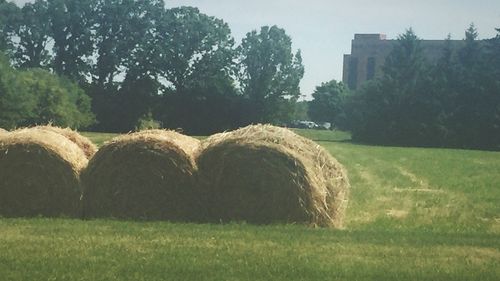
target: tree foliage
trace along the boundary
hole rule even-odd
[[[251,117],[253,122],[273,122],[288,121],[290,118],[289,113],[293,111],[293,105],[300,96],[300,92],[299,83],[304,74],[304,69],[300,49],[295,55],[292,53],[291,38],[286,34],[284,30],[275,26],[269,27],[264,25],[259,32],[255,31],[249,32],[243,40],[241,45],[238,49],[239,53],[240,67],[240,81],[245,97],[250,101],[251,111]]]
[[[61,78],[45,70],[39,69],[33,69],[21,71],[14,70],[9,66],[4,57],[0,57],[0,126],[11,129],[20,126],[26,126],[32,124],[45,124],[50,123],[61,126],[68,126],[74,128],[86,127],[90,125],[94,122],[94,116],[90,110],[90,98],[74,83],[65,78]]]
[[[54,58],[52,64],[53,69],[57,74],[65,76],[77,82],[83,82],[90,69],[89,61],[94,51],[92,26],[94,25],[94,15],[96,4],[96,0],[47,0],[48,10],[48,15],[50,30],[53,41]]]
[[[90,99],[78,85],[65,78],[61,78],[45,70],[39,69],[32,69],[18,72],[17,77],[18,81],[26,91],[32,95],[32,99],[35,104],[29,124],[44,124],[51,123],[58,126],[66,126],[74,128],[84,128],[90,125],[94,122],[94,117],[90,107],[91,103]]]
[[[367,84],[344,103],[354,140],[382,144],[459,147],[490,149],[500,149],[500,75],[498,66],[500,42],[499,36],[488,40],[478,41],[476,28],[472,24],[466,31],[462,47],[452,48],[450,40],[445,40],[441,59],[434,63],[426,62],[422,55],[419,40],[411,30],[400,36],[397,44],[387,59],[384,68],[384,76]]]
[[[163,0],[36,0],[19,8],[13,3],[0,0],[0,50],[4,51],[18,70],[12,69],[7,58],[0,58],[0,126],[9,127],[51,121],[57,124],[84,127],[92,123],[95,115],[98,122],[92,129],[111,131],[128,131],[150,124],[182,129],[187,133],[206,134],[257,122],[284,123],[305,112],[305,103],[299,104],[300,91],[299,84],[304,74],[301,53],[292,51],[292,39],[278,26],[266,26],[248,33],[237,47],[228,25],[220,19],[204,14],[192,7],[165,9]],[[418,38],[411,29],[400,36],[384,67],[382,77],[368,83],[357,92],[347,95],[342,84],[331,81],[318,86],[309,105],[309,114],[315,121],[327,121],[351,130],[354,140],[383,144],[463,147],[500,149],[500,34],[488,40],[479,40],[477,31],[472,24],[466,31],[462,47],[458,50],[450,40],[445,40],[442,57],[435,63],[426,61]]]
[[[181,7],[167,10],[161,24],[162,38],[160,46],[162,60],[159,68],[164,87],[161,104],[156,109],[157,117],[166,126],[176,128],[182,128],[187,132],[201,134],[206,134],[234,127],[233,121],[234,101],[236,94],[233,77],[234,69],[233,60],[235,55],[234,46],[234,41],[227,23],[219,19],[205,15],[196,8],[188,7]]]
[[[273,26],[250,32],[237,48],[228,25],[223,20],[201,13],[197,8],[185,7],[166,9],[162,0],[39,0],[25,5],[20,9],[13,5],[0,0],[0,12],[10,16],[0,19],[1,41],[12,55],[14,65],[23,69],[42,68],[75,82],[92,97],[92,110],[96,115],[98,122],[93,129],[112,131],[128,131],[134,129],[141,120],[154,121],[171,128],[183,128],[186,132],[205,133],[229,129],[250,123],[263,122],[286,122],[295,113],[297,100],[300,95],[299,83],[304,73],[300,51],[292,54],[291,39],[283,29]],[[41,72],[23,73],[25,80],[29,81],[31,76],[43,76]],[[57,115],[57,110],[46,114],[53,116]]]
[[[333,80],[323,83],[317,87],[312,95],[313,99],[309,104],[308,114],[311,119],[316,122],[328,122],[332,124],[332,126],[342,127],[345,123],[345,115],[343,105],[348,93],[347,89],[343,83]]]
[[[0,127],[9,129],[14,128],[17,126],[26,124],[33,115],[32,113],[35,103],[32,98],[23,86],[22,84],[18,83],[15,70],[11,68],[6,57],[0,54]]]
[[[15,33],[19,40],[14,52],[15,61],[18,66],[24,68],[38,68],[47,67],[50,63],[50,54],[47,46],[50,40],[50,27],[49,23],[48,2],[41,0],[37,0],[33,3],[26,3],[21,10],[21,19]]]
[[[8,2],[5,0],[0,0],[0,52],[7,52],[12,51],[13,45],[13,36],[21,19],[20,18],[20,8],[16,6],[13,2]]]
[[[226,23],[219,19],[200,13],[198,8],[186,7],[168,9],[161,23],[161,37],[160,44],[162,61],[160,63],[161,76],[172,86],[174,90],[181,92],[186,89],[199,87],[200,82],[210,83],[213,77],[224,77],[228,78],[232,73],[232,62],[234,55],[234,40],[231,35],[231,31]]]

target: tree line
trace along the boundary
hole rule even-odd
[[[367,82],[357,91],[349,92],[343,84],[336,81],[325,83],[318,87],[313,95],[314,99],[309,105],[309,115],[315,120],[334,122],[340,128],[351,131],[353,141],[386,145],[449,147],[487,149],[500,150],[500,28],[496,37],[485,40],[478,40],[478,32],[472,24],[465,32],[465,38],[461,47],[453,47],[449,38],[444,42],[440,59],[436,61],[427,61],[424,56],[420,40],[411,29],[400,35],[391,53],[386,59],[381,77]]]
[[[86,121],[67,124],[104,131],[119,132],[128,131],[144,124],[173,128],[182,128],[188,133],[205,134],[253,123],[278,123],[290,121],[294,113],[296,102],[300,95],[299,83],[304,73],[300,51],[293,52],[291,39],[284,30],[276,26],[266,26],[248,33],[238,46],[235,41],[227,24],[223,20],[203,14],[196,8],[191,7],[165,8],[162,0],[37,0],[19,7],[12,3],[0,0],[0,48],[8,57],[14,72],[35,71],[46,74],[53,73],[63,80],[72,81],[91,98],[91,112]],[[0,110],[8,114],[3,101],[5,94],[0,92]],[[18,117],[17,125],[31,121]],[[15,123],[13,116],[9,126]],[[52,116],[57,123],[57,116]],[[0,125],[5,124],[0,118]],[[81,113],[86,114],[85,108]]]
[[[181,128],[188,134],[206,134],[254,123],[284,124],[296,118],[304,119],[306,110],[311,119],[320,122],[330,122],[338,128],[351,131],[353,141],[389,145],[428,146],[500,149],[500,34],[487,40],[477,40],[477,30],[472,25],[466,32],[462,48],[454,48],[448,38],[443,45],[442,56],[437,62],[426,60],[419,39],[411,29],[399,36],[396,46],[386,60],[382,76],[367,83],[357,91],[349,92],[343,84],[333,80],[318,86],[311,102],[297,102],[300,95],[299,83],[305,73],[300,51],[293,52],[291,38],[278,26],[266,26],[246,34],[241,43],[236,43],[227,24],[223,20],[204,14],[194,7],[165,8],[162,0],[37,0],[19,7],[12,3],[0,0],[0,50],[5,56],[0,57],[0,127],[12,128],[31,124],[51,122],[58,125],[112,132],[123,132],[143,127]]]

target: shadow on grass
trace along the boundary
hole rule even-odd
[[[246,237],[251,241],[257,242],[261,240],[273,240],[277,243],[300,243],[307,241],[321,245],[336,243],[386,245],[401,247],[455,246],[462,247],[486,247],[500,249],[500,237],[496,234],[480,232],[445,232],[427,229],[358,229],[338,230],[326,228],[312,228],[302,225],[253,225],[244,223],[210,224],[187,223],[159,221],[155,222],[106,219],[99,219],[84,221],[76,219],[33,218],[26,219],[0,218],[0,228],[22,228],[25,234],[32,233],[38,235],[44,234],[52,235],[56,229],[67,234],[77,232],[83,235],[97,232],[108,233],[120,233],[124,235],[135,235],[142,232],[146,229],[152,230],[153,237],[157,233],[163,235],[174,235],[182,237],[217,237],[230,240]]]
[[[401,231],[389,230],[355,230],[351,231],[345,231],[337,232],[334,237],[338,237],[340,242],[347,240],[355,242],[381,245],[408,246],[416,247],[441,246],[458,246],[481,247],[489,247],[500,248],[500,239],[498,235],[485,233],[450,233],[414,230],[415,231],[409,231],[405,230]]]

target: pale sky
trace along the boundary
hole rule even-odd
[[[421,39],[444,39],[449,34],[455,39],[463,39],[465,29],[473,22],[478,30],[480,39],[491,38],[496,34],[494,28],[500,28],[500,0],[352,0],[348,1],[324,0],[171,0],[165,0],[166,7],[187,6],[198,7],[202,13],[220,18],[228,23],[238,44],[248,31],[258,29],[264,25],[276,25],[285,29],[292,39],[294,49],[301,49],[305,68],[305,76],[301,83],[302,95],[311,96],[315,87],[332,79],[341,80],[343,54],[350,53],[350,45],[355,33],[385,33],[389,39],[394,39],[411,26]],[[15,0],[19,6],[31,1]]]

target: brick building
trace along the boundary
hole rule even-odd
[[[343,64],[343,81],[350,89],[355,90],[364,82],[372,79],[381,75],[385,59],[391,51],[394,45],[397,44],[397,40],[387,40],[385,34],[355,34],[351,47],[351,54],[345,54]],[[430,62],[434,62],[438,60],[443,53],[443,49],[445,45],[445,40],[420,40],[425,58]],[[452,49],[463,45],[464,40],[451,40]]]

